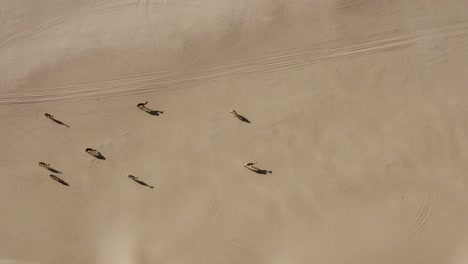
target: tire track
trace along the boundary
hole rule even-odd
[[[177,68],[166,71],[159,71],[127,76],[120,76],[105,80],[100,80],[84,83],[76,83],[54,86],[44,89],[36,89],[24,91],[11,91],[3,92],[0,96],[0,104],[11,104],[41,102],[61,100],[77,100],[110,96],[120,96],[159,90],[166,90],[169,85],[173,89],[182,89],[188,80],[196,80],[198,84],[201,84],[222,79],[252,78],[262,74],[309,65],[323,61],[392,50],[405,48],[425,40],[425,37],[429,35],[433,38],[441,38],[468,34],[468,23],[465,22],[440,28],[420,31],[413,34],[408,34],[401,36],[391,36],[373,39],[355,45],[330,47],[324,46],[313,50],[309,48],[305,50],[293,49],[278,52],[269,56],[246,61],[238,61],[234,63],[195,71],[185,68]]]
[[[432,65],[433,64],[444,62],[451,59],[458,58],[465,56],[468,52],[468,41],[463,41],[461,45],[444,52],[436,53],[436,58],[432,59],[429,63]]]
[[[83,19],[75,19],[74,23],[72,28],[74,29],[70,35],[68,36],[68,40],[63,44],[56,47],[58,48],[50,58],[51,63],[58,61],[58,60],[64,51],[65,52],[71,45],[74,38],[70,36],[79,36],[81,32],[82,27],[86,24],[92,11],[94,7],[95,6],[91,3],[96,0],[87,0],[83,6],[90,7],[88,8],[82,8],[81,11],[75,16]]]
[[[113,1],[105,3],[97,4],[95,9],[92,14],[103,14],[120,10],[126,8],[135,7],[135,3],[124,0],[125,1]],[[141,2],[138,0],[136,4],[138,6]]]
[[[5,13],[4,8],[1,8],[0,17],[0,30],[2,29],[5,19]]]
[[[337,252],[340,254],[352,254],[356,255],[368,251],[377,251],[394,246],[409,238],[420,230],[428,220],[433,208],[435,202],[437,190],[437,148],[435,145],[437,142],[432,120],[429,120],[427,132],[428,159],[429,167],[426,189],[426,194],[422,202],[422,205],[414,219],[407,225],[394,234],[388,234],[386,237],[365,242],[353,244],[345,247],[335,247],[326,245],[313,247],[302,247],[293,249],[299,253],[310,253],[319,254],[330,251]],[[239,236],[235,236],[235,240],[226,238],[231,237],[239,232],[235,232],[234,228],[229,228],[231,224],[225,226],[225,232],[218,235],[237,246],[243,245],[241,247],[248,250],[253,248],[254,243],[248,239]],[[262,252],[268,252],[282,249],[281,241],[266,247]],[[331,232],[326,232],[330,238],[333,236]],[[223,222],[229,223],[228,219],[224,217]],[[329,227],[325,227],[328,231]]]
[[[67,20],[66,16],[69,15],[68,12],[57,11],[57,12],[49,16],[47,20],[42,23],[41,23],[34,28],[34,32],[35,32],[34,36],[38,36],[46,32],[51,28],[53,27],[61,24]]]
[[[277,63],[273,62],[267,62],[273,60],[278,59],[282,60],[287,59],[285,60],[292,59],[291,64],[301,63],[302,61],[293,57],[304,56],[308,55],[303,53],[297,53],[299,54],[288,55],[281,57],[276,57],[259,60],[255,63],[261,63],[265,62],[266,65],[275,67],[276,65],[280,66],[280,64],[286,65],[289,62],[281,62]],[[240,66],[240,67],[245,66],[246,68],[240,70],[238,73],[244,73],[249,71],[253,68],[249,68],[249,62],[246,63],[236,64],[232,66],[219,67],[198,72],[194,75],[205,75],[205,77],[216,77],[216,75],[206,75],[207,73],[219,70],[228,70],[233,67]],[[137,80],[126,84],[131,85],[139,84],[139,82],[143,83],[146,81],[159,81],[170,80],[175,77],[161,77],[163,78],[158,78]],[[134,75],[135,76],[121,77],[110,81],[105,81],[100,83],[111,83],[112,81],[116,81],[120,83],[125,79],[132,78],[141,77],[146,75],[150,75],[153,73],[148,73],[150,74]],[[354,53],[365,52],[368,47],[359,45],[356,49],[352,49],[346,52],[353,54]],[[375,44],[371,42],[370,45],[374,45],[374,49],[377,48],[385,48],[384,43],[377,43]],[[74,87],[70,85],[66,85],[58,88],[59,89],[67,89]],[[94,85],[99,84],[95,82],[91,82],[90,85]],[[348,54],[343,54],[337,53],[336,56],[344,55]],[[218,74],[219,78],[220,77],[226,76],[222,74]],[[181,77],[179,76],[175,76],[176,79]],[[258,69],[254,67],[253,69]]]
[[[380,239],[354,245],[347,249],[347,253],[357,254],[362,252],[364,248],[381,249],[397,245],[420,230],[430,216],[435,201],[437,186],[437,166],[436,149],[434,145],[434,132],[432,119],[429,121],[427,132],[428,140],[427,144],[428,148],[429,175],[428,176],[426,188],[426,195],[422,203],[421,207],[413,221],[396,233],[383,239]]]
[[[19,33],[14,31],[16,24],[18,24],[23,19],[26,14],[27,16],[27,9],[23,8],[14,11],[8,14],[3,14],[2,19],[2,26],[3,28],[1,32],[0,31],[1,35],[5,35],[5,38],[2,37],[1,41],[0,39],[0,48],[1,48],[6,45],[12,40],[19,36],[24,35],[24,31]],[[4,13],[4,9],[3,7],[3,11]]]
[[[75,11],[76,10],[58,10],[47,16],[46,16],[45,20],[37,24],[33,25],[29,28],[23,31],[13,33],[12,35],[5,39],[0,43],[0,47],[2,47],[16,39],[20,38],[22,40],[30,39],[36,37],[40,36],[48,32],[51,28],[56,27],[62,24],[70,19]],[[20,11],[15,11],[15,13],[19,12],[18,17],[19,15],[18,21],[22,20],[24,15],[28,15],[28,12],[25,10],[18,10]]]

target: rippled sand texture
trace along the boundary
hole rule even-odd
[[[201,263],[230,263],[468,264],[468,2],[461,0],[315,0],[305,1],[139,0],[49,1],[21,0],[0,3],[0,169],[0,263],[84,263]],[[259,174],[242,167],[245,162],[258,162],[257,166],[273,173]],[[147,107],[164,113],[140,111],[135,105],[149,100]],[[228,112],[233,108],[252,123],[239,121]],[[48,163],[61,174],[39,167],[38,162]],[[86,147],[100,151],[102,159],[85,152]],[[43,113],[51,113],[62,125],[46,118]]]

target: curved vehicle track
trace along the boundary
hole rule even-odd
[[[412,45],[416,45],[429,37],[435,39],[468,34],[468,22],[463,22],[444,27],[422,30],[415,33],[398,36],[388,36],[369,40],[353,45],[331,47],[327,46],[303,49],[294,49],[273,53],[260,58],[244,61],[239,61],[226,65],[221,65],[201,70],[192,71],[184,68],[177,68],[166,71],[159,71],[127,76],[121,76],[104,80],[99,80],[83,83],[73,83],[37,89],[28,89],[28,91],[17,91],[11,90],[4,92],[0,95],[0,104],[16,104],[37,102],[82,100],[86,99],[129,95],[159,90],[184,89],[188,81],[195,81],[200,84],[223,79],[253,78],[261,74],[299,67],[333,59],[405,48]]]

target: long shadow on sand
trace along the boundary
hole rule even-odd
[[[238,115],[237,118],[242,121],[247,123],[251,123],[248,119],[241,115]]]
[[[267,174],[271,174],[272,172],[272,171],[261,169],[254,167],[245,167],[248,169],[258,174],[263,174],[263,175]]]
[[[49,176],[54,180],[62,184],[62,185],[69,186],[69,184],[60,178],[54,175],[50,174]]]
[[[139,110],[140,108],[143,112],[144,111],[149,114],[155,116],[159,116],[159,115],[164,113],[163,111],[155,110],[150,109],[146,107],[139,107]]]
[[[69,126],[61,121],[55,118],[54,116],[47,113],[45,113],[45,116],[49,119],[60,125],[67,126],[65,127],[69,128]]]
[[[61,121],[54,118],[51,118],[51,120],[60,125],[67,126],[65,127],[70,128],[68,125],[62,122]]]
[[[139,178],[132,175],[127,176],[134,181],[139,184],[150,188],[154,188],[154,186],[149,185],[146,183],[140,180],[139,179]]]
[[[50,167],[47,167],[47,169],[51,172],[59,174],[62,174],[62,172]]]
[[[39,162],[39,166],[40,166],[50,171],[51,172],[58,174],[62,174],[62,172],[55,169],[51,167],[50,166],[50,165],[43,162]]]
[[[102,160],[106,160],[106,158],[100,153],[96,154],[98,155],[92,155],[98,159]]]

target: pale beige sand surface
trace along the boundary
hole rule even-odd
[[[2,1],[0,5],[0,182],[0,263],[237,263],[468,264],[468,2],[461,0],[321,0],[299,1],[142,0],[48,1]],[[38,165],[42,160],[64,174],[55,174],[71,186],[64,186],[49,177],[50,172]],[[257,174],[242,167],[245,162],[256,162],[260,169],[271,170],[272,174]],[[165,111],[157,117],[139,110],[135,104],[147,101],[150,109]],[[101,152],[107,160],[98,160],[84,152],[89,147]],[[228,113],[232,108],[252,122],[241,122]],[[46,111],[71,127],[61,126],[44,117]],[[155,189],[140,185],[127,177],[133,174]]]

